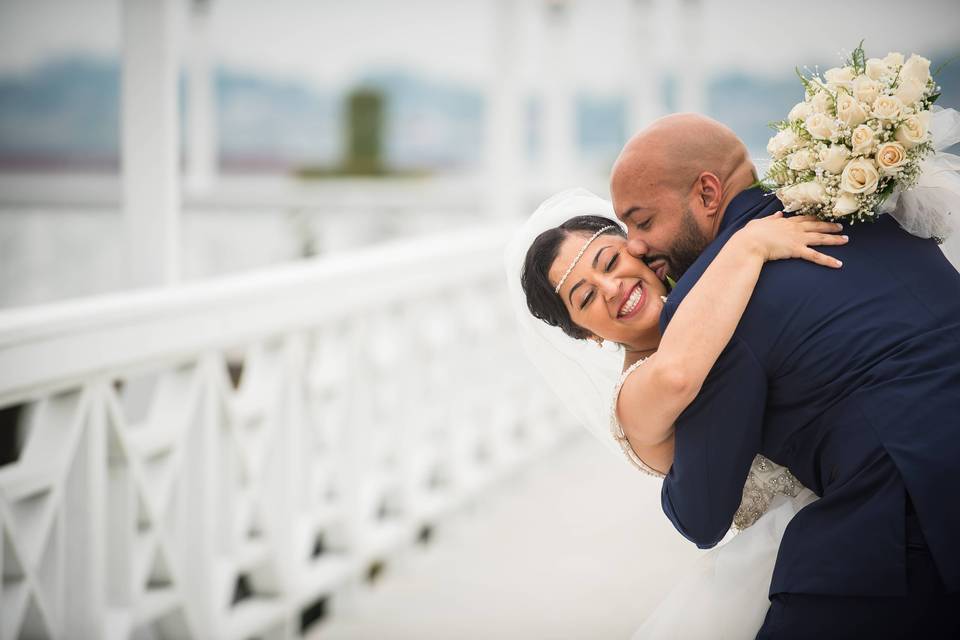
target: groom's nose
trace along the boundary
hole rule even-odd
[[[635,235],[631,236],[633,237],[628,238],[627,247],[628,252],[633,256],[637,258],[643,258],[649,251],[649,247],[645,242]]]

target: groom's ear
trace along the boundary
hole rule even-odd
[[[702,207],[702,211],[708,218],[717,215],[721,205],[723,192],[722,183],[716,175],[708,172],[703,172],[698,177],[694,187],[694,192],[697,204]]]

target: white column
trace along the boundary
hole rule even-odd
[[[177,106],[177,60],[174,35],[176,28],[176,0],[123,0],[122,15],[123,60],[121,105],[122,133],[121,146],[123,203],[127,242],[127,274],[132,286],[151,286],[173,283],[178,277],[179,224],[179,131]]]
[[[523,175],[526,156],[526,137],[523,125],[524,101],[517,72],[518,18],[518,0],[494,0],[494,67],[492,77],[488,85],[488,105],[486,129],[486,152],[487,173],[490,178],[493,215],[500,217],[519,215],[524,206],[523,192],[525,181]]]
[[[569,55],[572,45],[569,38],[569,3],[565,0],[544,0],[545,24],[545,56],[543,60],[545,89],[543,93],[542,109],[545,123],[542,150],[545,175],[549,188],[554,189],[569,185],[575,166],[576,125],[574,97],[570,84],[570,66],[573,61]]]
[[[628,0],[629,5],[626,23],[626,53],[623,74],[626,100],[627,136],[632,135],[666,112],[663,90],[662,56],[658,45],[661,30],[656,28],[658,17],[654,0]]]
[[[682,66],[676,70],[679,86],[679,107],[681,111],[702,113],[706,110],[705,89],[706,73],[701,40],[703,33],[702,26],[702,0],[680,0],[677,31],[681,45]]]
[[[195,191],[208,190],[216,179],[218,164],[216,116],[216,101],[210,38],[210,17],[212,0],[191,0],[190,20],[189,83],[187,98],[187,186]]]

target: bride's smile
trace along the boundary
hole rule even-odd
[[[554,286],[563,279],[559,294],[573,322],[597,337],[616,342],[633,349],[654,349],[659,340],[659,317],[662,307],[659,297],[665,294],[665,287],[650,267],[627,251],[626,239],[618,235],[604,234],[590,241],[590,234],[572,231],[563,239],[549,270],[549,279]]]
[[[643,286],[642,281],[638,281],[626,297],[618,312],[618,318],[625,319],[631,318],[642,309],[643,305],[646,301],[647,297]]]

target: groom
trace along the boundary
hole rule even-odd
[[[829,270],[798,259],[767,263],[737,330],[695,400],[677,421],[675,461],[663,484],[662,503],[666,514],[683,535],[703,548],[716,545],[731,524],[752,459],[757,452],[788,468],[821,498],[796,515],[783,536],[770,588],[771,606],[758,638],[866,637],[960,637],[960,276],[933,242],[906,234],[889,215],[874,223],[851,226],[849,245],[817,248],[844,261],[841,270]],[[751,186],[757,177],[743,143],[726,127],[701,115],[681,114],[660,119],[628,142],[612,170],[611,191],[616,214],[628,227],[630,253],[644,257],[658,273],[678,280],[661,317],[661,330],[729,237],[749,221],[783,209],[779,200]]]

